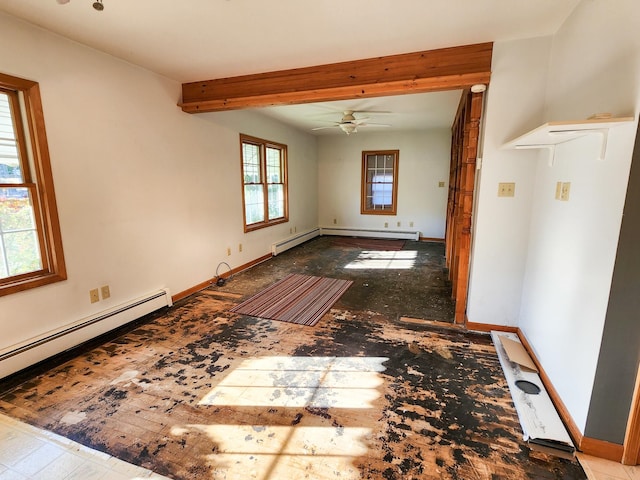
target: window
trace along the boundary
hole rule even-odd
[[[39,87],[36,82],[0,74],[0,296],[66,279],[66,275],[51,172]]]
[[[388,150],[386,151],[363,151],[362,156],[361,214],[369,214],[395,215],[397,211],[397,183],[399,150]]]
[[[244,218],[245,232],[288,221],[287,170],[287,146],[257,138],[241,135],[241,163],[242,169]]]

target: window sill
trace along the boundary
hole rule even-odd
[[[52,273],[44,273],[39,275],[8,282],[0,285],[0,297],[50,284],[66,280],[67,278],[66,274]]]

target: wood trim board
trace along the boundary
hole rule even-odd
[[[182,100],[179,105],[186,113],[198,113],[268,106],[318,102],[468,88],[475,84],[487,84],[490,79],[493,42],[483,43],[357,60],[278,71],[184,83],[182,87]]]
[[[629,416],[627,424],[626,433],[624,441],[623,450],[622,463],[628,465],[635,465],[639,463],[638,461],[640,452],[640,369],[638,369],[636,375],[636,379]]]

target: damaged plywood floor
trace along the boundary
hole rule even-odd
[[[198,293],[115,340],[87,352],[8,391],[0,385],[0,411],[135,464],[176,479],[389,479],[586,479],[578,463],[531,452],[522,441],[520,427],[496,353],[489,336],[399,322],[367,311],[348,311],[338,304],[315,328],[242,316],[227,312],[239,300],[211,289]]]

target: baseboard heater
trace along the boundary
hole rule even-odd
[[[513,333],[492,331],[491,335],[513,399],[523,432],[523,437],[531,449],[565,458],[571,459],[575,453],[575,447],[546,390],[535,367],[534,363],[522,345],[518,336]]]
[[[172,305],[171,295],[168,289],[162,289],[91,316],[66,325],[62,327],[31,338],[25,341],[0,350],[0,362],[2,366],[0,370],[0,378],[56,354],[66,350],[163,307]],[[15,365],[4,365],[8,363]]]
[[[351,236],[354,237],[382,238],[393,239],[419,240],[419,232],[417,231],[394,230],[364,229],[360,228],[338,227],[320,227],[321,235]]]
[[[316,237],[320,235],[320,228],[315,228],[308,231],[300,233],[282,240],[278,242],[272,244],[272,255],[275,256],[287,250],[303,243]]]

